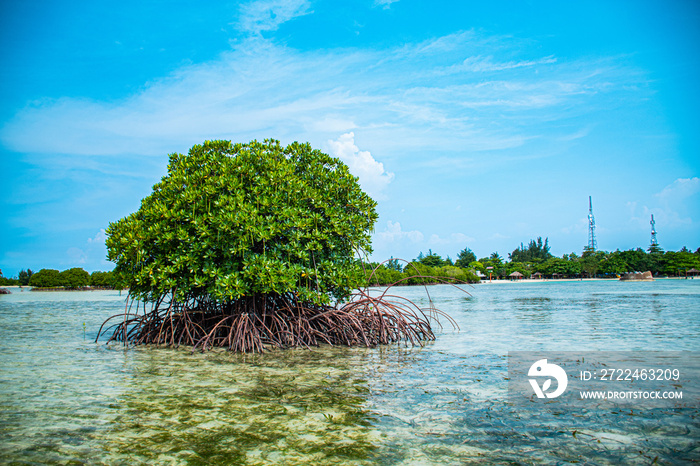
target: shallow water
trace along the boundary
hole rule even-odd
[[[521,463],[648,464],[675,464],[700,460],[700,410],[696,404],[682,409],[625,409],[593,404],[585,409],[562,406],[517,407],[507,401],[508,351],[700,351],[700,280],[661,280],[641,283],[601,281],[482,284],[467,289],[471,296],[449,286],[428,287],[434,303],[458,322],[459,332],[446,325],[435,341],[417,349],[396,345],[372,349],[352,348],[276,351],[261,355],[235,355],[224,352],[192,353],[186,349],[132,348],[93,342],[102,320],[123,310],[124,298],[117,292],[19,292],[0,297],[0,461],[9,464],[276,464],[517,464]],[[394,290],[421,305],[429,304],[423,288],[413,287]]]

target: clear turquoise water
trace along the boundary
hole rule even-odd
[[[507,351],[700,351],[700,280],[660,280],[642,283],[604,282],[562,282],[483,284],[468,289],[471,297],[447,285],[428,288],[435,304],[456,319],[461,330],[446,328],[426,347],[336,348],[278,351],[252,357],[221,352],[193,353],[185,349],[149,348],[125,349],[93,342],[104,318],[122,311],[125,299],[116,292],[21,292],[0,296],[0,462],[7,464],[496,464],[651,464],[676,464],[700,460],[700,409],[612,409],[608,406],[570,409],[516,408],[507,401]],[[411,287],[395,291],[427,306],[424,289]]]

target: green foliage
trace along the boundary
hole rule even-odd
[[[60,272],[60,285],[70,289],[74,289],[86,287],[90,281],[90,276],[88,272],[81,268],[73,268]]]
[[[684,276],[688,270],[695,268],[696,270],[700,270],[700,257],[696,254],[686,251],[688,250],[676,252],[669,251],[663,254],[663,259],[660,263],[661,272],[670,276]]]
[[[391,258],[391,259],[386,262],[385,266],[387,269],[394,270],[400,272],[404,269],[403,268],[398,259]]]
[[[90,276],[90,286],[98,288],[115,288],[114,272],[109,272],[95,271]]]
[[[458,255],[458,259],[456,260],[454,265],[464,268],[468,268],[472,262],[476,262],[477,258],[473,251],[468,248],[461,250]]]
[[[643,272],[651,269],[651,261],[647,253],[639,247],[635,250],[630,250],[619,252],[620,259],[627,264],[627,269],[621,272],[632,272],[636,271]]]
[[[601,261],[600,260],[599,274],[606,276],[620,275],[629,270],[629,267],[622,256],[619,251],[611,253],[605,253]]]
[[[608,252],[602,251],[594,251],[586,248],[580,258],[575,254],[566,254],[561,258],[552,257],[544,261],[516,262],[512,261],[507,265],[508,273],[514,270],[518,270],[525,274],[523,269],[532,273],[539,272],[548,278],[556,274],[565,277],[576,277],[584,274],[591,277],[595,276],[610,277],[620,276],[626,273],[650,271],[655,275],[659,274],[671,276],[684,276],[687,270],[694,268],[700,269],[700,256],[685,249],[678,252],[665,252],[658,250],[649,254],[640,248],[632,250]]]
[[[426,257],[421,251],[418,257],[417,261],[424,265],[431,267],[438,267],[446,265],[452,265],[451,260],[443,260],[440,255],[434,253],[430,249],[428,254]]]
[[[586,246],[580,260],[582,270],[586,273],[588,277],[595,277],[597,273],[600,266],[600,262],[604,259],[605,255],[604,251],[597,251]]]
[[[24,286],[25,286],[29,285],[30,279],[34,272],[30,269],[26,270],[22,269],[19,273],[18,275],[18,279],[19,285]]]
[[[2,273],[2,270],[0,270],[0,286],[12,286],[18,284],[18,281],[14,279],[10,278],[4,277]]]
[[[224,302],[255,295],[295,293],[300,300],[321,303],[344,298],[363,281],[363,272],[355,254],[370,252],[370,232],[377,218],[375,202],[362,191],[356,179],[342,162],[304,144],[294,143],[285,148],[273,140],[235,145],[228,141],[209,141],[192,147],[187,155],[171,154],[168,173],[153,189],[153,193],[144,199],[138,211],[110,225],[107,231],[108,258],[116,263],[115,273],[119,283],[130,289],[130,294],[144,301],[152,301],[173,289],[178,300],[206,296]]]
[[[542,238],[538,236],[537,240],[530,240],[527,250],[521,242],[520,248],[516,249],[508,255],[511,262],[522,262],[545,261],[553,256],[549,253],[550,249],[547,237],[543,244]]]
[[[434,267],[426,265],[419,261],[414,261],[403,267],[403,272],[390,269],[385,266],[374,263],[368,264],[366,268],[367,282],[370,286],[382,286],[391,285],[398,282],[404,285],[418,285],[444,283],[475,283],[480,280],[475,274],[468,270],[452,265],[445,265]]]
[[[488,257],[482,258],[478,260],[478,264],[482,264],[483,268],[482,272],[487,276],[492,275],[490,276],[496,277],[501,276],[505,276],[506,268],[503,263],[502,259],[498,252],[494,252]]]
[[[10,286],[17,285],[18,281],[14,279],[10,278],[7,278],[0,275],[0,286]]]
[[[506,263],[504,275],[507,277],[511,274],[517,271],[521,273],[525,278],[529,278],[533,272],[531,271],[532,265],[531,263],[513,262]]]
[[[663,250],[660,246],[656,244],[652,244],[647,248],[647,252],[649,252],[649,254],[655,255],[662,255],[664,251]]]
[[[61,286],[61,275],[59,271],[54,269],[41,269],[40,271],[32,275],[29,281],[29,285],[33,287],[56,287]]]
[[[367,284],[370,285],[389,285],[398,282],[407,276],[400,271],[388,267],[384,264],[371,263],[371,264],[366,265],[365,272],[366,270]]]
[[[11,286],[19,284],[18,280],[12,278],[4,277],[1,268],[0,270],[0,286]]]

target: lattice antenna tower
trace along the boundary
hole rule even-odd
[[[588,218],[589,222],[588,241],[588,249],[595,251],[597,248],[597,244],[595,234],[595,221],[592,210],[592,200],[590,195],[589,197],[589,211]]]
[[[650,223],[651,227],[651,246],[658,246],[657,236],[657,232],[655,229],[655,222],[653,214],[651,214],[651,219]]]

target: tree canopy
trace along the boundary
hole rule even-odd
[[[377,217],[375,202],[361,190],[357,180],[340,160],[313,149],[309,144],[294,143],[284,147],[274,140],[235,145],[229,141],[209,141],[192,147],[187,156],[178,153],[170,155],[167,175],[153,187],[153,193],[144,199],[138,211],[110,225],[107,231],[108,258],[115,262],[117,279],[142,301],[152,301],[172,290],[179,300],[206,295],[218,301],[230,301],[252,295],[295,293],[302,301],[325,303],[332,298],[343,299],[364,279],[357,253],[371,252],[370,234]]]
[[[90,281],[90,274],[82,268],[72,268],[67,270],[60,272],[60,280],[61,284],[67,288],[74,289],[81,288],[89,285]]]
[[[36,287],[57,287],[62,285],[61,275],[59,271],[54,269],[42,269],[38,272],[34,273],[31,277],[29,281],[29,285]]]
[[[475,253],[469,248],[467,247],[458,253],[458,258],[455,262],[456,266],[464,268],[468,267],[473,262],[477,260]]]
[[[263,351],[269,347],[313,346],[321,343],[371,346],[404,340],[415,344],[434,337],[429,321],[441,313],[431,308],[429,315],[408,300],[402,304],[385,296],[375,297],[360,288],[367,282],[360,259],[371,251],[370,233],[377,218],[376,204],[361,188],[344,163],[305,144],[294,143],[284,148],[275,140],[235,145],[228,141],[210,141],[192,147],[187,155],[171,154],[167,174],[153,189],[153,193],[144,199],[138,211],[108,226],[108,258],[115,262],[116,283],[129,288],[130,298],[153,303],[152,310],[115,316],[107,320],[97,335],[112,331],[109,341],[178,345],[182,343],[205,349],[220,345],[236,352]],[[118,323],[105,327],[115,317]]]
[[[450,259],[443,260],[441,256],[435,253],[430,249],[428,255],[424,255],[422,251],[420,252],[418,258],[415,260],[418,262],[429,267],[438,267],[446,265],[453,265]]]
[[[546,238],[543,244],[542,238],[538,236],[537,240],[530,240],[527,248],[521,243],[520,247],[508,255],[511,262],[545,261],[553,256],[550,253],[550,247],[548,243],[548,238]]]

